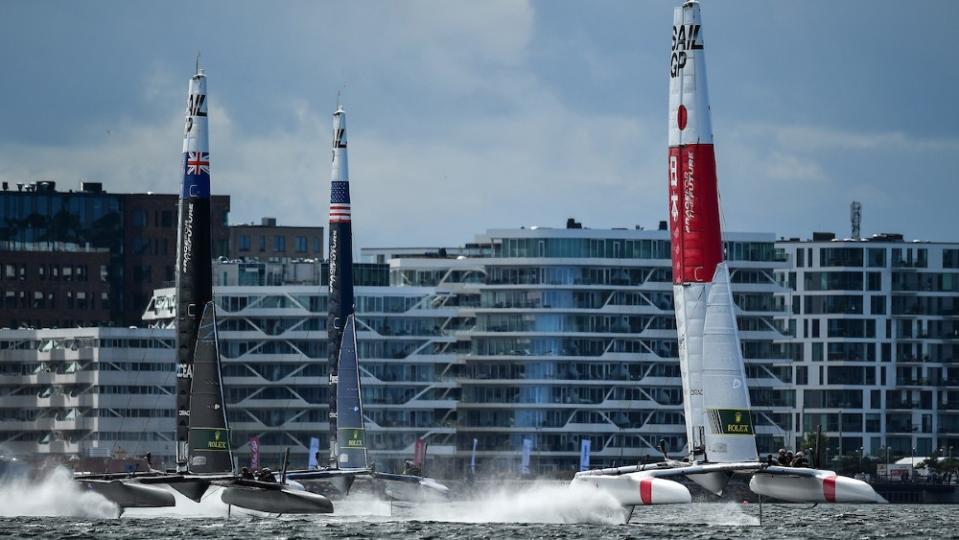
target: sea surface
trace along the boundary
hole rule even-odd
[[[832,539],[903,538],[959,538],[959,506],[903,505],[870,506],[823,505],[813,508],[796,505],[764,505],[762,524],[759,520],[759,505],[742,505],[730,503],[695,503],[687,507],[667,506],[638,509],[629,523],[525,523],[434,521],[405,516],[400,511],[393,516],[331,516],[304,518],[153,518],[85,519],[61,517],[25,517],[0,519],[0,530],[4,536],[27,538],[195,538],[212,539],[229,538],[284,539],[307,538],[367,539],[527,539],[538,538],[563,539],[606,539],[649,538],[717,539],[740,538],[771,539],[825,538]]]
[[[0,482],[0,537],[106,539],[116,538],[281,539],[318,538],[357,539],[548,539],[724,539],[733,538],[784,539],[959,538],[959,505],[813,505],[710,502],[637,508],[627,524],[622,510],[613,500],[597,497],[595,490],[585,494],[558,483],[533,483],[523,488],[502,488],[474,494],[471,500],[423,503],[390,503],[360,494],[335,503],[335,514],[315,516],[284,516],[276,518],[227,517],[223,503],[211,497],[191,507],[179,499],[177,508],[128,510],[121,518],[113,505],[94,493],[79,491],[66,473],[41,482]]]

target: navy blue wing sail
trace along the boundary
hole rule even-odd
[[[357,352],[354,315],[349,315],[344,326],[338,362],[338,384],[336,388],[337,414],[337,464],[340,469],[368,469],[368,460],[364,426]]]

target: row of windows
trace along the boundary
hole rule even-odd
[[[56,281],[88,281],[90,277],[89,266],[85,264],[60,264],[56,263],[42,264],[23,264],[5,263],[0,274],[0,279],[9,281],[34,279]],[[107,265],[99,265],[99,280],[105,283],[108,279]],[[28,267],[34,271],[28,271]]]
[[[84,291],[67,291],[62,293],[63,302],[58,302],[58,296],[56,292],[4,290],[0,289],[0,297],[2,297],[2,307],[6,309],[66,309],[93,310],[97,309],[108,310],[111,306],[109,293],[105,291],[99,293],[99,302],[96,293]]]
[[[147,338],[122,339],[118,338],[80,338],[57,338],[33,340],[23,339],[9,340],[11,339],[0,340],[0,350],[6,349],[17,350],[36,350],[42,352],[47,352],[55,350],[72,350],[106,348],[156,349],[161,348],[173,349],[173,339]]]
[[[280,253],[286,252],[287,235],[273,235],[271,247],[273,252]],[[308,238],[305,236],[297,236],[293,238],[295,253],[308,253]],[[246,234],[242,234],[238,236],[238,250],[241,252],[248,252],[252,250],[252,245],[251,236]],[[267,252],[268,237],[264,235],[257,236],[257,251],[262,252]],[[317,254],[322,253],[323,241],[321,237],[317,236],[312,238],[313,242],[313,252]]]

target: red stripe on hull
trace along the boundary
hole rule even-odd
[[[835,476],[824,478],[823,483],[823,491],[824,497],[827,502],[834,503],[836,502],[836,485],[837,477]]]
[[[652,505],[652,478],[644,478],[640,480],[640,492],[642,503],[645,505]]]
[[[672,248],[673,280],[674,284],[705,282],[711,282],[717,265],[723,258],[714,149],[712,144],[696,144],[669,148],[669,218]]]

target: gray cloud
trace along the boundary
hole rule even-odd
[[[54,178],[69,185],[82,178],[100,178],[112,191],[175,191],[178,185],[183,102],[195,51],[201,48],[210,79],[214,191],[233,195],[233,221],[251,221],[270,214],[289,224],[325,224],[329,172],[330,116],[338,88],[349,115],[356,245],[462,243],[488,227],[561,224],[571,215],[591,226],[654,226],[665,214],[666,53],[673,1],[646,3],[605,2],[592,9],[565,2],[286,2],[277,6],[250,2],[156,3],[4,3],[0,17],[0,61],[16,76],[0,82],[0,177],[8,179]],[[936,109],[938,89],[956,86],[956,68],[942,65],[926,74],[929,101],[905,99],[899,78],[913,73],[915,56],[946,40],[947,16],[918,26],[918,15],[873,2],[868,25],[840,25],[846,35],[836,35],[829,15],[856,11],[816,0],[799,5],[756,2],[704,7],[721,189],[727,228],[801,234],[813,229],[845,230],[850,199],[864,200],[866,230],[900,230],[912,236],[953,238],[949,201],[958,199],[955,109]],[[845,43],[874,42],[878,32],[898,32],[899,48],[884,49],[881,74],[868,48],[853,46],[854,61],[833,54]],[[844,78],[831,86],[824,83],[845,66]],[[761,30],[774,22],[793,21],[771,32]],[[947,3],[935,3],[936,10],[956,10]]]

